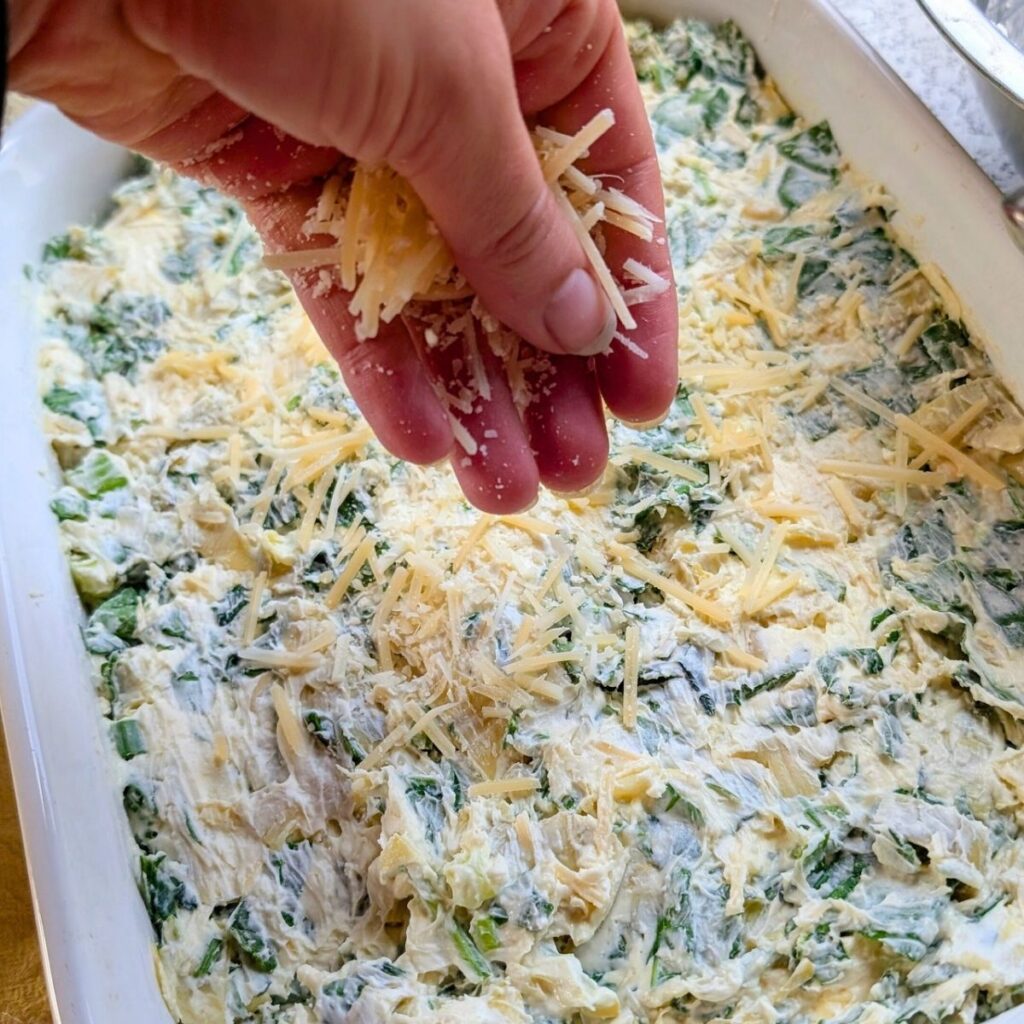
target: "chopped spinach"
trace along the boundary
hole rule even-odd
[[[192,977],[197,979],[209,975],[214,965],[220,957],[224,946],[223,940],[219,938],[213,938],[207,945],[202,958],[195,968],[192,973]]]
[[[50,502],[50,507],[60,521],[69,520],[86,521],[88,517],[89,507],[88,503],[78,492],[71,488],[63,487]]]
[[[174,871],[165,854],[159,853],[154,855],[142,854],[139,859],[142,895],[152,924],[159,940],[162,936],[163,924],[179,910],[195,910],[199,903],[188,886]]]
[[[100,604],[91,615],[84,632],[86,649],[95,654],[109,654],[126,646],[135,639],[140,598],[138,591],[130,587],[125,587]]]
[[[230,588],[222,599],[213,606],[213,610],[217,623],[222,626],[229,625],[248,604],[249,590],[239,583]]]
[[[98,498],[113,491],[128,487],[129,477],[122,461],[105,451],[91,450],[77,467],[67,472],[66,480],[88,498]]]
[[[228,922],[229,931],[238,947],[255,970],[265,973],[275,970],[278,962],[274,946],[267,937],[261,923],[254,917],[247,901],[243,899],[239,903]]]
[[[490,964],[466,930],[456,922],[452,922],[449,932],[459,956],[463,971],[469,979],[480,981],[492,975]]]
[[[72,349],[82,357],[96,376],[101,377],[107,373],[117,373],[133,379],[138,363],[153,360],[165,346],[158,329],[171,317],[170,309],[163,300],[153,296],[112,293],[93,306],[66,305],[59,310],[55,325]]]
[[[105,431],[109,418],[107,403],[101,385],[96,381],[87,380],[72,386],[53,386],[43,397],[43,403],[53,412],[73,418],[84,424],[95,439],[101,437]]]

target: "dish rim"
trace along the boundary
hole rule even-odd
[[[48,521],[26,527],[7,502],[0,502],[0,710],[7,729],[8,747],[51,1003],[57,1024],[136,1024],[143,1003],[148,1024],[172,1020],[158,991],[149,948],[152,941],[149,922],[134,892],[126,826],[116,792],[91,683],[73,692],[67,706],[89,706],[88,726],[78,720],[68,739],[82,760],[82,780],[59,777],[49,769],[57,741],[46,733],[46,708],[38,706],[33,680],[40,664],[78,664],[83,682],[90,679],[79,636],[63,637],[51,629],[57,612],[80,617],[48,506],[52,462],[41,430],[33,430],[32,449],[0,461],[0,494],[19,482],[18,472],[34,475],[26,488],[37,500],[45,491],[47,502],[31,506]],[[938,121],[826,0],[774,0],[769,14],[747,8],[748,0],[651,0],[622,4],[630,14],[655,18],[696,17],[719,21],[732,14],[744,27],[744,16],[771,31],[816,32],[842,49],[836,62],[870,77],[868,93],[892,92],[894,117],[918,137],[916,144],[947,162],[946,177],[958,184],[965,202],[988,219],[993,249],[1020,256],[1005,235],[1006,249],[999,244],[998,192]],[[0,190],[12,197],[20,186],[26,199],[0,215],[16,224],[42,183],[68,188],[57,171],[77,173],[74,195],[40,205],[36,226],[23,236],[0,231],[0,268],[9,270],[28,253],[29,241],[54,233],[49,226],[73,208],[65,227],[108,197],[123,152],[84,133],[47,107],[28,112],[6,135],[0,157]],[[146,936],[145,949],[132,948],[128,935],[118,936],[118,955],[101,963],[104,931],[94,932],[82,917],[89,905],[76,897],[71,867],[76,853],[88,854],[89,843],[63,815],[91,796],[94,800],[92,832],[107,827],[118,833],[100,853],[111,863],[97,867],[95,904],[105,902],[104,930],[118,924]],[[11,414],[33,408],[33,429],[41,423],[36,389],[13,385],[36,360],[33,346],[12,352],[12,337],[30,314],[10,288],[0,295],[0,388],[14,389],[14,402],[0,402],[0,436],[14,437],[10,429],[25,429]],[[44,581],[41,594],[31,594],[25,542],[60,562],[58,576]],[[826,116],[821,102],[800,89],[783,68],[769,68],[794,106],[809,117]],[[131,906],[118,908],[118,900],[105,899],[103,880],[116,879]],[[1001,1024],[1024,1020],[1024,1009],[993,1018]],[[99,777],[106,794],[89,794],[87,782]],[[30,645],[53,644],[42,658]],[[773,18],[789,16],[793,26],[773,24]],[[746,32],[760,52],[759,32]],[[1024,372],[1016,373],[1018,397]],[[121,983],[128,994],[111,992]],[[1024,298],[1013,307],[1024,313]],[[46,147],[56,138],[57,153]]]

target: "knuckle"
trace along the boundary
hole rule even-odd
[[[407,75],[408,83],[401,112],[386,159],[409,178],[434,171],[466,149],[465,137],[475,133],[475,129],[493,119],[495,109],[500,109],[514,98],[511,59],[503,33],[499,39],[492,33],[467,33],[434,45],[425,44],[416,51],[417,62]]]
[[[368,379],[385,379],[387,367],[375,345],[354,341],[337,354],[337,360],[346,380],[354,389],[358,389],[360,381]]]
[[[545,249],[554,232],[559,211],[551,209],[550,200],[546,193],[541,192],[526,206],[520,209],[509,219],[496,222],[478,235],[474,243],[469,246],[467,255],[475,261],[498,264],[512,272],[535,260]]]

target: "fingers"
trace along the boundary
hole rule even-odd
[[[150,47],[172,55],[188,73],[208,79],[232,99],[307,142],[332,146],[367,162],[386,160],[411,181],[455,254],[456,261],[489,311],[532,343],[554,353],[590,353],[605,349],[615,326],[610,305],[590,273],[582,247],[546,186],[519,108],[507,40],[494,0],[467,5],[461,0],[439,0],[427,6],[403,0],[377,0],[372,4],[341,4],[333,0],[297,0],[284,6],[276,0],[125,0],[127,22]]]
[[[621,269],[630,258],[649,267],[668,282],[668,287],[654,299],[629,307],[637,326],[618,335],[609,349],[595,360],[601,391],[610,411],[617,417],[628,422],[640,424],[658,420],[667,412],[675,396],[678,380],[678,302],[663,223],[655,226],[655,242],[648,243],[614,228],[607,230],[606,260],[620,281],[629,276]],[[644,178],[655,177],[654,187],[660,197],[661,183],[656,163],[643,162],[637,167],[626,169],[622,175],[621,189],[651,209],[654,189],[645,186]]]
[[[238,123],[238,108],[226,99],[214,97],[190,118],[147,140],[146,151],[169,160],[180,170],[239,197],[269,251],[331,245],[334,239],[307,235],[302,228],[321,190],[321,177],[339,165],[337,151],[304,144],[257,118],[249,117]],[[341,290],[334,276],[314,270],[297,270],[290,274],[296,293],[318,333],[339,364],[353,397],[383,445],[398,457],[419,463],[433,463],[447,456],[454,442],[447,419],[413,350],[407,330],[400,324],[383,325],[373,342],[358,343],[348,308],[349,296]]]
[[[541,482],[552,490],[564,493],[578,492],[590,486],[601,476],[607,461],[608,445],[604,413],[596,377],[588,361],[575,357],[551,357],[535,360],[526,377],[532,398],[523,413]]]
[[[334,170],[340,164],[337,150],[306,144],[285,133],[278,128],[256,117],[248,117],[203,146],[196,146],[191,141],[200,129],[213,122],[213,116],[225,117],[229,109],[217,110],[194,126],[177,124],[165,131],[154,141],[166,154],[178,149],[178,154],[169,161],[176,170],[222,190],[241,200],[254,199],[318,180]],[[309,192],[309,205],[315,205],[320,184]],[[151,144],[146,150],[151,153],[155,146]],[[298,235],[289,244],[294,248]],[[296,230],[301,231],[301,221]]]
[[[547,112],[553,123],[565,130],[573,130],[613,97],[617,124],[594,145],[584,167],[588,173],[610,176],[605,179],[658,217],[650,243],[614,227],[606,229],[606,261],[621,283],[629,280],[624,268],[630,258],[647,267],[670,284],[655,300],[630,307],[638,327],[624,332],[626,343],[617,342],[597,363],[602,392],[610,410],[618,417],[633,422],[646,422],[664,415],[673,400],[677,382],[678,307],[664,221],[664,202],[659,168],[650,129],[620,23],[616,20],[604,50],[587,78],[567,97]]]
[[[448,457],[453,449],[453,435],[445,414],[415,353],[407,329],[399,322],[383,325],[376,338],[365,342],[357,341],[345,304],[348,298],[335,287],[322,294],[292,276],[297,293],[314,327],[338,363],[350,392],[380,442],[396,457],[422,465],[430,465]]]
[[[517,82],[524,109],[538,112],[539,121],[571,134],[602,108],[613,107],[616,125],[593,146],[584,167],[589,174],[605,176],[606,183],[622,191],[663,220],[655,225],[653,241],[648,242],[613,227],[605,227],[605,259],[620,282],[628,287],[640,284],[623,270],[629,260],[636,260],[669,282],[673,279],[665,229],[663,193],[654,145],[616,5],[610,0],[500,0],[502,14],[514,48]],[[618,417],[633,422],[648,422],[665,414],[676,391],[678,312],[674,288],[670,287],[653,300],[630,307],[638,325],[596,360],[601,389],[610,410]]]
[[[317,270],[301,270],[290,273],[295,290],[315,329],[338,362],[352,396],[382,444],[397,457],[421,464],[430,464],[448,456],[454,441],[447,417],[414,351],[406,328],[398,323],[383,325],[375,340],[357,342],[347,303],[348,295],[341,290],[333,276],[322,276]],[[320,246],[331,240],[302,234],[302,225],[320,190],[316,182],[244,202],[246,211],[270,251]]]
[[[288,188],[289,176],[315,178],[328,172],[334,146],[363,159],[387,160],[412,181],[453,250],[458,264],[489,311],[533,344],[557,355],[603,351],[616,328],[608,302],[594,281],[578,241],[546,186],[519,108],[511,56],[494,0],[467,6],[459,0],[437,0],[426,13],[399,0],[352,6],[329,0],[300,0],[284,7],[274,0],[124,0],[127,21],[149,47],[171,55],[188,74],[210,80],[228,99],[259,115],[232,129],[241,136],[191,169],[243,197],[265,233],[289,248],[325,244],[298,231],[316,191]],[[487,377],[495,376],[494,397],[477,411],[453,413],[439,402],[429,380],[457,379],[457,367],[442,351],[424,355],[431,375],[403,349],[404,333],[391,326],[371,346],[356,346],[344,295],[311,272],[294,276],[302,302],[339,361],[357,400],[389,449],[419,462],[444,456],[457,438],[492,416],[487,451],[477,438],[454,461],[472,500],[498,509],[518,506],[531,498],[539,479],[558,489],[578,489],[597,476],[607,445],[592,371],[556,359],[547,402],[534,403],[522,427],[498,369],[487,356]],[[653,146],[614,6],[609,0],[538,0],[536,10],[558,8],[548,31],[533,34],[518,65],[521,95],[538,105],[560,96],[540,119],[571,132],[614,99],[618,124],[593,150],[589,171],[621,178],[622,189],[660,216],[662,203]],[[595,361],[601,390],[613,412],[632,421],[651,420],[665,411],[675,390],[675,298],[673,292],[633,309],[639,326]],[[671,280],[662,224],[650,244],[609,227],[606,257],[621,281],[630,258]],[[489,485],[480,474],[495,468],[496,451],[504,462]],[[259,117],[282,126],[295,137],[278,136]],[[360,59],[338,60],[338,53],[358,54]]]
[[[251,116],[244,109],[211,88],[210,95],[170,124],[131,143],[133,147],[151,158],[175,165],[184,173],[189,170],[189,165],[195,165],[224,147],[225,140],[230,141],[233,132]]]
[[[513,55],[516,84],[522,110],[530,115],[551,107],[570,94],[589,76],[601,58],[620,18],[617,7],[600,0],[498,0],[499,9]]]
[[[566,216],[559,210],[544,179],[515,95],[510,56],[507,51],[495,53],[484,69],[475,57],[464,62],[457,72],[425,84],[424,102],[445,113],[445,129],[410,135],[391,158],[393,165],[411,181],[452,249],[458,265],[489,312],[534,345],[555,354],[588,354],[605,349],[616,324],[610,305],[591,273],[586,258]],[[496,31],[504,43],[503,31],[495,15]],[[418,119],[430,124],[429,113]]]
[[[539,473],[525,431],[513,401],[504,368],[492,351],[480,323],[468,312],[468,304],[422,307],[406,316],[406,321],[437,391],[442,397],[453,426],[455,443],[451,458],[452,467],[467,498],[477,507],[489,513],[505,514],[523,510],[533,504],[537,495]]]

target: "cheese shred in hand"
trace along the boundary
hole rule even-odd
[[[336,266],[342,288],[352,293],[348,308],[355,318],[358,339],[375,338],[382,324],[390,323],[412,300],[439,301],[468,297],[473,293],[455,264],[452,254],[411,185],[389,167],[356,164],[347,182],[336,175],[328,179],[306,230],[312,235],[334,234],[340,244],[266,254],[264,264],[273,269],[292,270]],[[576,233],[596,277],[608,297],[623,329],[637,326],[628,305],[652,300],[669,288],[669,282],[634,259],[628,260],[623,271],[641,281],[641,287],[630,290],[625,298],[594,239],[608,228],[624,231],[650,241],[658,219],[642,205],[614,188],[606,188],[575,165],[615,123],[613,111],[603,108],[571,137],[541,127],[534,132],[534,142],[544,175],[557,202]]]

